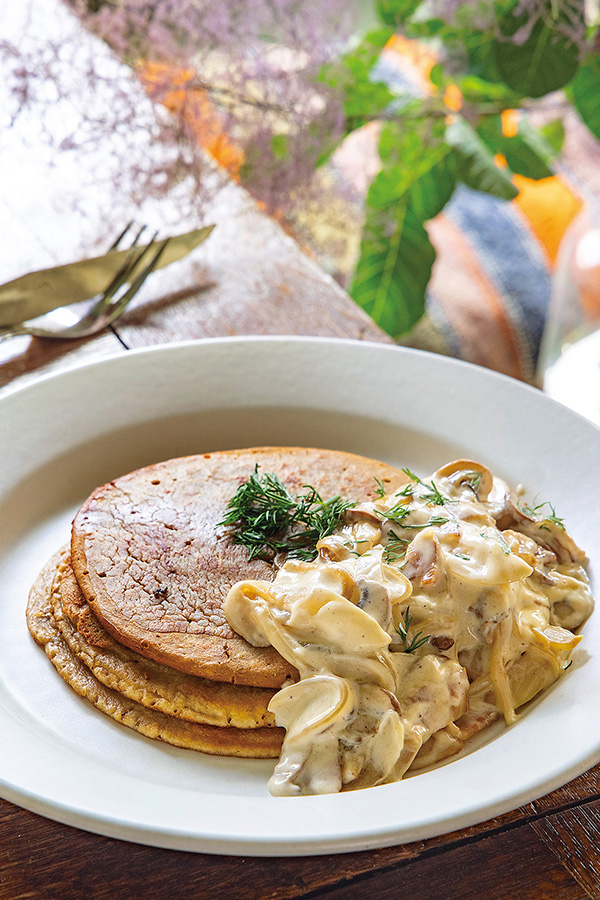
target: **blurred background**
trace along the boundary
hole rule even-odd
[[[455,356],[540,385],[569,345],[597,329],[599,234],[595,204],[600,197],[600,18],[597,0],[376,0],[227,0],[23,0],[18,4],[2,0],[0,20],[0,169],[2,173],[0,281],[104,250],[123,224],[133,217],[158,228],[183,230],[204,223],[204,209],[225,178],[241,186],[397,342]],[[587,308],[581,313],[581,291],[570,290],[580,237],[587,235]],[[572,227],[579,235],[566,251],[564,237]],[[564,307],[578,312],[565,322]]]

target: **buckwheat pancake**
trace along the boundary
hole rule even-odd
[[[53,612],[53,597],[57,589],[58,560],[55,556],[44,568],[36,580],[30,592],[27,613],[28,626],[36,642],[41,645],[59,674],[78,694],[118,722],[148,737],[180,747],[212,754],[253,758],[273,758],[279,755],[283,730],[275,727],[237,728],[183,721],[158,710],[146,707],[103,685],[71,650],[61,634]]]
[[[384,463],[341,452],[301,448],[253,448],[178,458],[137,470],[95,490],[75,517],[72,530],[71,553],[73,571],[84,596],[98,621],[115,640],[145,657],[185,673],[234,684],[278,688],[288,677],[297,678],[297,671],[272,648],[252,647],[228,626],[222,606],[232,585],[241,580],[272,580],[274,567],[260,559],[249,560],[246,548],[235,544],[229,529],[218,526],[235,491],[259,467],[259,472],[274,472],[294,494],[310,483],[326,499],[339,495],[357,502],[374,498],[378,478],[390,492],[406,480],[404,474]]]
[[[274,717],[266,708],[274,693],[273,689],[234,685],[186,674],[143,657],[118,643],[106,632],[95,618],[84,598],[72,570],[68,550],[60,555],[54,588],[51,595],[52,611],[58,628],[69,649],[92,673],[104,685],[145,706],[188,721],[221,726],[233,725],[238,728],[254,728],[274,725]]]

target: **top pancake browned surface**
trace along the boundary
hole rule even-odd
[[[273,580],[274,567],[261,560],[249,561],[246,549],[233,543],[227,529],[216,525],[223,519],[228,501],[259,464],[259,473],[275,472],[293,493],[310,483],[327,499],[337,494],[357,502],[375,496],[376,479],[385,480],[390,490],[406,480],[402,473],[382,463],[342,452],[301,448],[256,448],[178,458],[135,471],[95,490],[75,517],[72,533],[72,564],[81,589],[98,619],[116,640],[149,658],[189,673],[221,681],[278,688],[288,676],[298,674],[273,648],[255,648],[234,633],[227,623],[222,608],[231,585],[242,579]]]

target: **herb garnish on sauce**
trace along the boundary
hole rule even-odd
[[[403,646],[403,652],[411,653],[418,649],[429,641],[430,636],[420,631],[409,640],[408,632],[411,625],[412,619],[410,615],[410,607],[408,606],[396,625],[395,629],[400,636]]]

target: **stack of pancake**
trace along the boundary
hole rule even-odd
[[[247,550],[234,542],[231,530],[219,525],[236,490],[256,470],[275,473],[293,494],[311,484],[325,500],[338,494],[357,502],[373,498],[379,480],[391,492],[403,482],[403,474],[382,463],[341,452],[300,448],[253,448],[174,459],[138,470],[96,489],[74,517],[70,543],[46,564],[31,590],[27,612],[28,627],[63,679],[101,711],[142,734],[181,747],[221,755],[264,758],[278,757],[283,736],[267,707],[272,696],[284,682],[298,674],[273,648],[254,648],[229,628],[222,609],[230,587],[240,579],[272,580],[277,569],[262,559],[249,560]]]

